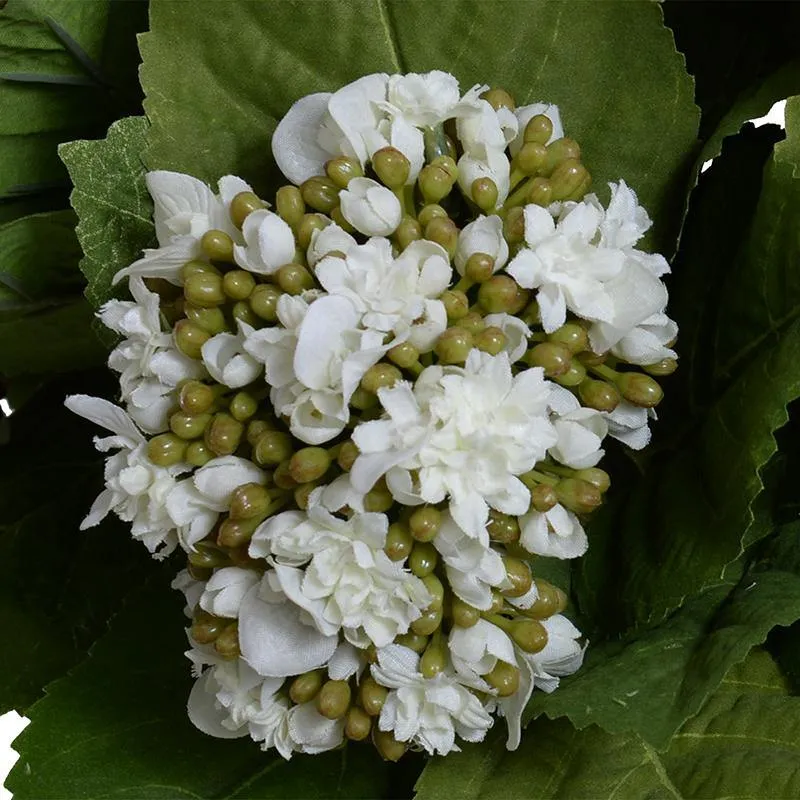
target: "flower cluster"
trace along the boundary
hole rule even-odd
[[[543,103],[517,108],[507,92],[478,85],[462,95],[452,75],[368,75],[332,94],[310,95],[295,104],[273,134],[273,153],[288,180],[269,205],[238,177],[222,177],[217,192],[190,176],[157,170],[147,176],[159,246],[122,271],[135,300],[107,302],[98,316],[123,338],[108,362],[120,375],[122,409],[105,400],[73,395],[66,405],[111,432],[96,445],[108,452],[104,489],[83,525],[92,526],[113,510],[159,559],[180,548],[188,562],[173,584],[186,595],[191,659],[197,679],[188,701],[195,726],[218,738],[248,736],[287,758],[369,738],[384,758],[396,760],[409,747],[443,755],[484,736],[498,714],[507,720],[509,748],[519,745],[522,712],[534,688],[550,692],[582,663],[585,642],[565,615],[566,593],[532,574],[532,557],[575,559],[589,546],[583,523],[609,489],[609,475],[598,467],[607,435],[635,448],[644,447],[662,390],[654,378],[674,371],[676,325],[666,316],[665,259],[636,248],[651,221],[624,180],[611,184],[607,206],[593,194],[577,142],[564,136],[557,107]]]

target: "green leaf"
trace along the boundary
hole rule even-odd
[[[519,750],[510,754],[503,749],[502,737],[496,734],[489,745],[468,745],[464,753],[430,762],[417,785],[416,800],[486,800],[513,798],[580,800],[584,798],[754,798],[793,797],[800,793],[800,773],[796,768],[800,753],[800,698],[787,697],[785,685],[769,655],[756,650],[739,669],[733,669],[700,714],[685,725],[661,754],[637,736],[614,736],[594,727],[578,732],[565,721],[538,720],[528,728]]]
[[[187,172],[210,182],[229,172],[244,176],[263,192],[278,181],[268,142],[276,122],[296,99],[311,92],[331,91],[367,73],[449,70],[466,88],[476,83],[500,84],[515,94],[519,105],[546,99],[559,105],[567,132],[579,140],[598,189],[622,176],[635,188],[657,224],[653,240],[664,251],[672,248],[683,208],[688,167],[694,156],[698,113],[692,101],[693,88],[656,4],[623,2],[581,4],[527,0],[514,3],[429,0],[374,0],[228,4],[224,26],[219,24],[214,2],[177,3],[154,0],[151,5],[151,31],[142,37],[142,82],[146,94],[145,109],[149,119],[147,166]],[[202,131],[202,148],[195,144]]]
[[[62,145],[59,150],[75,187],[70,199],[79,217],[77,235],[85,255],[80,266],[88,282],[86,296],[94,306],[99,306],[112,295],[111,281],[115,273],[139,257],[141,250],[153,243],[152,203],[144,181],[145,171],[140,159],[147,123],[143,117],[132,117],[118,121],[111,126],[105,139],[97,141],[77,141]]]
[[[370,745],[358,745],[316,756],[295,756],[287,763],[273,751],[265,754],[251,740],[218,740],[194,730],[187,717],[185,703],[191,684],[188,661],[181,652],[181,597],[160,585],[136,594],[112,624],[110,633],[95,646],[89,658],[67,677],[49,687],[47,695],[27,712],[32,722],[14,744],[21,756],[6,784],[16,798],[58,799],[95,797],[178,798],[373,798],[386,794],[393,769],[380,762]]]

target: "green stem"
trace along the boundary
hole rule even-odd
[[[589,366],[588,369],[595,374],[614,383],[619,377],[619,373],[614,370],[605,364],[601,364],[599,365]]]
[[[573,477],[575,473],[575,470],[570,468],[546,462],[540,462],[537,466],[538,469],[542,471],[563,477]]]
[[[552,486],[559,484],[559,480],[553,476],[544,474],[535,470],[533,470],[517,477],[530,489],[534,488],[539,484],[546,484]]]
[[[453,290],[457,291],[461,291],[467,293],[472,286],[476,283],[465,276],[462,276],[455,286],[454,285]]]

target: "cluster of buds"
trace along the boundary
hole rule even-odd
[[[598,466],[606,435],[641,448],[663,390],[655,379],[675,369],[674,324],[664,316],[663,260],[633,247],[650,222],[625,183],[614,184],[607,210],[588,191],[591,180],[576,142],[561,135],[558,109],[542,104],[517,110],[508,91],[476,87],[461,98],[443,73],[368,77],[354,83],[368,119],[344,120],[336,95],[324,95],[312,152],[297,151],[314,137],[293,135],[298,117],[291,110],[272,140],[277,160],[295,183],[279,188],[272,207],[239,178],[223,178],[218,195],[191,177],[158,171],[148,176],[160,246],[123,271],[137,302],[113,301],[100,310],[101,320],[126,338],[111,355],[128,414],[96,398],[71,397],[70,407],[114,432],[104,491],[85,524],[94,524],[110,509],[132,523],[133,534],[160,557],[181,546],[188,562],[174,584],[185,592],[197,681],[188,705],[193,722],[212,736],[248,736],[282,753],[321,752],[348,740],[372,742],[384,758],[396,760],[410,747],[443,754],[457,748],[455,739],[481,740],[499,713],[509,725],[509,748],[519,743],[521,712],[535,686],[549,692],[583,660],[580,633],[565,616],[566,594],[535,575],[535,557],[575,558],[589,545],[582,525],[610,487],[610,476]]]

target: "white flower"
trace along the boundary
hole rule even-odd
[[[351,247],[343,258],[333,256],[322,259],[317,265],[315,274],[323,288],[331,294],[346,296],[362,315],[361,323],[364,327],[384,332],[393,331],[408,337],[409,341],[421,352],[429,351],[448,324],[443,303],[437,299],[450,284],[452,272],[446,252],[439,244],[425,240],[412,243],[395,259],[389,239],[373,238],[363,245]]]
[[[622,400],[612,412],[604,412],[603,415],[608,425],[608,435],[622,442],[634,450],[641,450],[648,444],[651,438],[651,433],[649,427],[649,421],[656,418],[656,412],[652,409],[644,408]]]
[[[503,350],[508,354],[509,360],[512,364],[520,359],[526,352],[528,348],[528,340],[532,334],[528,326],[519,317],[505,313],[486,314],[484,321],[486,327],[497,327],[505,334],[506,340]]]
[[[307,260],[310,267],[315,267],[318,262],[331,252],[338,252],[345,255],[352,249],[359,246],[353,236],[345,231],[335,223],[331,223],[322,229],[313,231],[310,244],[307,251]]]
[[[167,468],[159,467],[151,463],[146,455],[147,441],[126,413],[106,400],[82,395],[72,395],[65,400],[65,406],[75,413],[112,432],[113,436],[95,439],[95,446],[102,453],[114,448],[121,451],[107,459],[105,466],[105,488],[94,502],[88,515],[81,524],[81,530],[98,525],[111,510],[123,521],[131,522],[133,538],[142,541],[150,552],[162,559],[175,549],[178,540],[174,526],[166,511],[166,501],[176,485],[175,476],[188,469],[184,464]]]
[[[546,144],[563,137],[564,133],[557,105],[540,102],[517,108],[514,112],[518,123],[518,133],[516,137],[509,145],[509,150],[512,156],[515,156],[524,143],[524,134],[527,124],[534,116],[541,115],[547,116],[553,124],[552,135]]]
[[[236,194],[253,189],[237,176],[225,176],[218,181],[219,195],[214,194],[206,184],[188,175],[167,171],[154,171],[147,174],[146,183],[154,202],[154,219],[159,248],[144,250],[144,256],[115,275],[114,283],[127,275],[138,275],[144,277],[160,277],[176,285],[181,285],[181,267],[188,261],[202,256],[200,241],[205,233],[213,229],[225,231],[236,242],[241,241],[241,235],[230,220],[229,205]]]
[[[604,453],[600,446],[608,430],[607,424],[600,413],[592,409],[581,407],[560,415],[555,415],[552,420],[558,439],[557,443],[548,450],[549,454],[556,460],[565,465],[574,469],[583,469],[595,466],[600,460]]]
[[[503,235],[503,222],[497,215],[485,216],[481,215],[475,220],[467,224],[459,234],[457,247],[454,259],[455,266],[460,275],[464,276],[464,268],[469,257],[476,253],[481,253],[489,255],[495,260],[494,271],[497,272],[505,266],[509,256],[509,250],[508,245]]]
[[[261,365],[250,355],[245,351],[245,333],[240,322],[240,334],[222,333],[213,336],[204,343],[201,348],[202,360],[210,375],[219,383],[231,388],[240,388],[256,380],[261,373]]]
[[[220,513],[228,510],[232,493],[240,486],[249,483],[265,483],[266,475],[250,461],[234,456],[225,456],[212,459],[190,477],[179,482],[166,498],[166,510],[172,522],[178,528],[178,536],[181,546],[188,551],[193,550],[195,544],[207,536],[213,528]]]
[[[629,363],[645,365],[656,363],[664,359],[677,358],[677,353],[668,346],[678,335],[678,325],[664,313],[656,313],[643,321],[615,343],[610,349],[613,355]],[[599,348],[607,342],[598,341],[598,335],[602,329],[601,326],[593,326],[594,340]]]
[[[567,559],[575,558],[584,554],[588,547],[588,539],[579,519],[572,513],[559,504],[546,512],[541,513],[534,510],[519,518],[520,530],[520,545],[529,552],[540,556]]]
[[[295,240],[291,227],[277,214],[263,209],[254,211],[245,218],[242,228],[242,235],[244,239],[244,247],[238,244],[234,245],[234,257],[237,264],[244,269],[257,274],[272,275],[282,266],[294,261],[295,251]]]
[[[419,656],[410,649],[397,645],[390,645],[378,651],[378,663],[371,666],[372,677],[381,685],[391,689],[382,708],[378,723],[379,730],[391,731],[397,740],[421,746],[430,754],[445,754],[460,750],[455,744],[456,735],[467,741],[481,741],[493,723],[493,719],[474,695],[451,674],[443,672],[428,680],[419,672]]]
[[[558,440],[547,414],[550,387],[540,368],[527,369],[513,377],[507,353],[492,356],[473,349],[463,367],[428,367],[419,377],[413,389],[404,381],[378,393],[388,418],[360,424],[352,435],[361,453],[351,471],[351,480],[358,491],[367,492],[381,475],[387,474],[387,484],[396,498],[407,505],[410,500],[435,504],[449,498],[452,517],[466,533],[488,544],[486,524],[490,507],[513,516],[527,512],[531,494],[517,476],[529,471]]]
[[[321,506],[309,508],[307,512],[288,511],[271,518],[256,529],[248,551],[255,559],[274,555],[276,580],[287,597],[310,614],[321,633],[331,636],[343,628],[345,637],[361,648],[372,642],[379,648],[389,643],[398,635],[407,632],[412,621],[418,618],[432,600],[423,583],[400,564],[390,560],[383,549],[389,524],[386,515],[374,513],[355,514],[348,520],[337,519]],[[308,564],[304,571],[295,567]]]
[[[448,645],[451,659],[454,668],[461,678],[477,689],[493,693],[493,688],[480,677],[497,667],[498,660],[513,665],[517,664],[514,643],[507,634],[495,625],[482,618],[473,626],[468,628],[453,626],[448,639]]]
[[[260,581],[262,575],[254,570],[231,566],[216,570],[206,583],[199,599],[199,606],[206,611],[218,617],[237,618],[242,601],[247,592]]]
[[[402,117],[411,125],[422,128],[435,126],[451,117],[454,109],[459,102],[460,94],[458,81],[451,74],[438,70],[423,74],[392,75],[388,82],[386,107],[391,106],[393,115]]]
[[[369,178],[360,177],[350,180],[348,188],[340,192],[339,197],[342,216],[361,233],[371,236],[388,236],[396,230],[402,218],[402,208],[399,200],[390,189]]]

